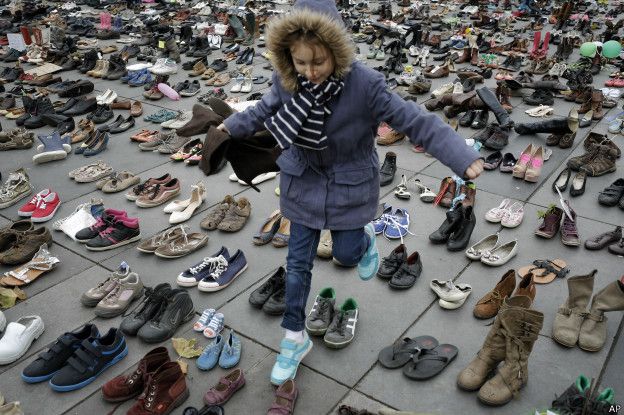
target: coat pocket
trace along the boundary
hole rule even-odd
[[[282,153],[276,162],[280,169],[280,194],[290,200],[297,201],[300,196],[300,186],[297,186],[294,182],[302,176],[307,166],[305,162],[295,157],[288,151]]]
[[[334,175],[335,189],[333,189],[334,193],[334,199],[337,207],[357,207],[368,203],[372,193],[372,186],[377,185],[374,179],[375,169],[371,167],[365,167],[363,168],[354,168],[342,170],[335,170]]]

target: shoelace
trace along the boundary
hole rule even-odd
[[[578,234],[575,221],[570,220],[565,215],[563,222],[562,227],[565,233],[569,235],[579,236],[578,235]]]
[[[217,258],[207,257],[205,257],[201,263],[196,266],[192,267],[189,268],[189,272],[193,275],[196,275],[207,267],[209,267],[209,273],[212,273],[212,268],[216,267]]]
[[[223,272],[227,269],[228,265],[228,261],[221,255],[220,256],[216,258],[215,264],[216,267],[215,270],[209,275],[217,282]]]
[[[343,336],[345,332],[348,321],[347,315],[344,311],[340,311],[338,315],[336,325],[334,330],[333,331],[338,333],[339,335]]]
[[[407,225],[402,224],[398,222],[396,218],[392,215],[388,214],[384,216],[384,220],[386,224],[386,226],[392,226],[398,228],[399,232],[400,239],[402,244],[404,243],[403,236],[403,232],[404,230],[407,234],[414,235],[408,228],[409,224]]]
[[[315,311],[315,315],[311,316],[311,319],[314,320],[320,319],[322,316],[326,314],[327,310],[331,307],[331,303],[330,302],[326,300],[321,300],[323,301],[319,301],[318,306],[319,306],[317,310]]]
[[[181,235],[170,242],[169,245],[170,250],[174,251],[182,250],[186,249],[186,247],[189,243],[188,235],[186,231],[186,230],[191,229],[186,226],[181,226],[178,228],[182,233]],[[180,238],[184,239],[182,244],[179,243],[180,239]]]

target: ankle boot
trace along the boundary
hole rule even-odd
[[[179,362],[167,362],[158,368],[152,375],[146,383],[144,391],[139,397],[135,404],[131,407],[127,413],[129,415],[143,415],[147,413],[171,413],[173,409],[183,404],[189,396],[189,392],[185,380],[185,376],[180,367]]]
[[[142,358],[134,372],[127,376],[121,375],[116,377],[104,384],[102,388],[102,394],[105,400],[109,402],[122,402],[131,399],[140,394],[144,389],[146,384],[149,380],[150,375],[154,374],[162,365],[170,361],[167,349],[164,347],[159,347],[150,351]]]
[[[168,53],[169,58],[173,60],[177,63],[181,63],[180,52],[177,43],[175,42],[175,38],[176,37],[172,36],[165,42],[165,47]]]
[[[100,71],[103,66],[104,62],[104,60],[97,60],[95,66],[90,70],[86,72],[86,75],[91,76],[95,76],[94,73],[96,73]]]
[[[593,289],[596,269],[589,274],[571,277],[567,281],[569,295],[565,303],[560,306],[558,310],[553,324],[552,335],[553,339],[560,344],[567,347],[574,347],[578,340],[580,331]]]
[[[607,318],[604,313],[610,311],[617,311],[624,310],[624,284],[620,281],[613,281],[604,288],[593,297],[589,313],[585,318],[581,325],[578,343],[580,348],[586,351],[596,352],[602,349],[606,341],[607,333]]]
[[[515,308],[502,309],[499,313],[500,325],[499,333],[504,337],[506,345],[503,365],[494,377],[486,382],[479,390],[478,397],[481,402],[490,405],[502,405],[507,403],[518,394],[519,390],[526,385],[528,378],[528,360],[534,344],[543,325],[543,314],[538,311],[529,309],[530,303],[525,296],[518,296],[504,302],[508,303],[515,299],[521,299],[516,301],[525,303]]]
[[[477,66],[478,62],[478,49],[476,48],[472,48],[470,53],[471,53],[470,61],[471,65],[476,66]]]
[[[481,100],[494,114],[501,128],[506,129],[510,129],[514,123],[507,112],[502,106],[500,102],[497,100],[495,95],[488,88],[484,87],[477,90],[477,94]]]
[[[469,62],[471,58],[471,49],[468,47],[464,47],[462,54],[459,59],[455,60],[457,61],[455,62],[459,64]]]
[[[452,233],[460,227],[462,220],[462,214],[461,209],[454,209],[446,212],[446,219],[436,231],[429,235],[429,240],[435,244],[439,244],[446,243],[449,239]]]
[[[478,352],[476,357],[459,373],[457,380],[457,385],[462,389],[468,391],[475,391],[480,389],[486,381],[491,372],[505,359],[506,351],[506,339],[501,329],[502,317],[507,315],[513,311],[524,308],[529,307],[531,303],[529,298],[524,297],[516,297],[503,300],[500,308],[499,315],[494,322],[481,348]],[[515,275],[509,281],[515,281]],[[515,274],[513,270],[509,271]]]
[[[92,76],[94,77],[101,78],[105,78],[108,72],[110,65],[110,64],[109,60],[103,60],[102,63],[101,68],[92,72]]]
[[[467,246],[470,240],[470,238],[476,224],[476,220],[473,209],[473,206],[464,206],[460,202],[454,209],[460,211],[461,219],[460,223],[456,230],[453,231],[447,242],[447,249],[452,252],[464,250]]]
[[[591,110],[593,111],[592,120],[600,120],[604,117],[602,105],[604,97],[601,90],[593,90],[591,96]]]
[[[456,183],[454,179],[450,177],[447,177],[442,180],[441,186],[434,202],[434,205],[439,205],[445,208],[449,208],[452,202],[455,197],[456,189]]]
[[[501,83],[497,85],[496,96],[501,105],[508,113],[512,113],[513,107],[510,102],[510,95],[511,93],[509,88],[505,84]]]

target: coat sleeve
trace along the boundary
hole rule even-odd
[[[273,84],[270,90],[264,94],[261,100],[255,105],[246,109],[245,111],[232,114],[223,122],[233,138],[243,138],[251,136],[258,131],[265,129],[264,124],[265,120],[274,115],[283,104],[279,92],[279,79],[274,72],[272,79]]]
[[[372,74],[368,91],[368,101],[371,112],[378,122],[384,121],[394,129],[407,135],[413,144],[422,145],[426,151],[447,166],[460,177],[464,177],[467,168],[481,156],[471,147],[466,145],[464,139],[447,124],[434,114],[422,109],[418,104],[404,100],[396,94],[388,91],[384,77],[380,74]]]

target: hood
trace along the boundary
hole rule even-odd
[[[355,50],[353,42],[345,26],[333,0],[298,0],[295,4],[292,12],[275,18],[271,20],[266,32],[266,44],[271,56],[271,62],[280,79],[284,89],[291,93],[297,90],[297,75],[292,60],[287,39],[292,33],[302,30],[316,33],[320,40],[327,45],[333,55],[335,63],[334,75],[340,78],[344,77],[350,69],[355,57]]]

